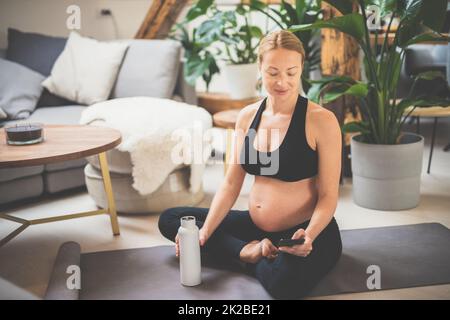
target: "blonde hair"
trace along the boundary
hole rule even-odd
[[[258,64],[262,64],[263,55],[267,52],[279,48],[283,48],[288,50],[292,50],[298,52],[302,57],[302,65],[304,64],[305,56],[305,51],[302,43],[298,37],[291,32],[284,30],[278,30],[270,33],[265,36],[261,41],[258,50]]]

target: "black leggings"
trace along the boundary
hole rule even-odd
[[[342,252],[342,246],[340,233],[334,217],[329,224],[319,235],[313,243],[313,249],[307,257],[302,257],[280,252],[275,259],[264,258],[249,268],[251,274],[257,278],[263,286],[274,298],[283,299],[295,299],[303,297],[330,271],[337,262]],[[289,238],[300,228],[306,229],[310,221],[308,221],[286,230],[275,232],[267,232],[257,227],[253,222],[248,210],[230,210],[219,226],[210,237],[201,249],[203,255],[207,255],[229,259],[239,259],[239,253],[246,244],[253,240],[270,239],[275,245],[280,238]],[[195,216],[198,228],[202,227],[209,209],[196,207],[174,207],[164,211],[159,218],[159,230],[169,240],[174,241],[180,225],[180,218],[184,216]]]

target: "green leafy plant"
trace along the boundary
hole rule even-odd
[[[190,8],[184,21],[175,25],[170,37],[181,42],[185,50],[185,57],[184,72],[187,83],[194,85],[197,78],[202,77],[206,84],[207,92],[213,75],[220,72],[217,63],[218,59],[230,64],[247,64],[256,62],[257,58],[256,49],[263,34],[259,27],[250,25],[248,18],[250,11],[242,5],[238,5],[235,10],[222,11],[218,9],[213,0],[200,0]],[[201,23],[198,28],[194,28],[190,35],[188,31],[188,24],[200,17],[206,17],[206,20]],[[225,49],[224,51],[215,46],[220,43],[224,44]]]
[[[200,77],[205,81],[207,90],[208,91],[210,83],[214,74],[220,73],[219,67],[217,65],[213,52],[207,47],[210,45],[197,41],[196,36],[196,29],[195,27],[190,35],[185,25],[186,24],[177,24],[176,29],[182,32],[179,34],[172,34],[170,38],[180,41],[184,49],[184,56],[183,73],[186,81],[190,84],[194,86],[197,79]]]
[[[448,36],[440,33],[447,7],[447,0],[428,1],[424,0],[324,0],[340,11],[344,15],[335,17],[325,21],[316,21],[312,23],[292,26],[289,30],[295,32],[325,28],[330,28],[338,30],[353,37],[356,41],[364,54],[364,68],[367,81],[357,81],[349,77],[328,77],[315,81],[311,81],[312,86],[308,93],[309,98],[318,101],[320,97],[324,103],[331,102],[344,95],[356,97],[361,109],[362,121],[356,121],[345,124],[341,129],[345,132],[360,132],[364,142],[378,144],[398,144],[402,126],[409,115],[417,106],[450,105],[448,97],[440,98],[431,93],[417,95],[416,91],[418,80],[429,80],[444,76],[437,72],[430,72],[422,73],[416,76],[408,96],[397,103],[397,85],[399,80],[401,67],[405,58],[405,51],[408,46],[428,41],[439,42],[449,42]],[[368,5],[376,5],[379,9],[380,18],[386,22],[386,28],[383,33],[377,28],[374,33],[375,41],[371,41],[366,10]],[[392,44],[389,45],[388,39],[394,19],[398,19],[398,24]],[[380,48],[376,45],[378,36],[384,37],[383,43]],[[408,114],[404,117],[405,109],[412,106]],[[358,6],[359,12],[353,11],[354,4]]]
[[[258,11],[274,22],[281,29],[286,30],[295,25],[314,23],[322,18],[321,0],[296,0],[294,5],[282,0],[280,5],[276,6],[267,4],[258,0],[250,0],[249,7],[254,11]],[[302,75],[302,85],[305,92],[309,91],[310,85],[309,78],[310,72],[319,69],[320,65],[320,43],[314,39],[319,33],[319,29],[309,29],[307,30],[301,30],[293,32],[304,44],[305,54],[305,60]]]

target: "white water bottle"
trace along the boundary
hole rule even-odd
[[[181,218],[181,225],[178,230],[180,257],[180,280],[182,285],[189,286],[195,286],[201,284],[201,262],[200,253],[199,234],[199,230],[195,222],[196,221],[194,216],[185,216]]]

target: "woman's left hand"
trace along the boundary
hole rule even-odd
[[[285,246],[279,247],[279,251],[285,252],[293,255],[305,257],[309,255],[313,248],[312,245],[313,241],[312,240],[306,233],[304,229],[298,229],[294,234],[291,239],[297,239],[304,238],[305,240],[303,244],[299,245],[295,245],[291,247]]]

